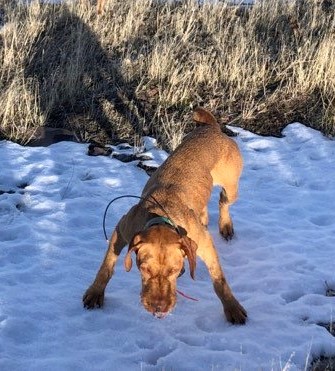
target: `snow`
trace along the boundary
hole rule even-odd
[[[95,276],[106,249],[102,228],[102,216],[108,202],[115,197],[127,194],[139,195],[149,176],[136,166],[137,162],[123,163],[110,157],[90,157],[86,155],[88,145],[66,142],[58,143],[45,148],[28,148],[6,141],[0,142],[0,370],[239,370],[304,370],[317,355],[335,355],[335,340],[320,323],[329,323],[333,320],[334,297],[326,296],[327,287],[335,289],[334,263],[335,259],[335,173],[334,160],[335,142],[296,122],[285,129],[283,138],[261,137],[241,129],[231,128],[239,133],[236,139],[246,162],[240,185],[240,198],[231,210],[236,236],[230,243],[222,240],[217,227],[219,190],[215,189],[209,206],[210,222],[209,229],[215,241],[225,273],[234,293],[248,312],[248,320],[245,326],[234,326],[226,321],[219,301],[214,293],[204,264],[199,261],[195,282],[185,273],[178,281],[178,289],[200,301],[195,302],[179,295],[176,309],[163,320],[156,319],[143,309],[139,301],[140,283],[139,272],[134,268],[127,274],[123,268],[123,252],[113,277],[107,288],[104,308],[91,311],[83,309],[81,296]],[[137,200],[121,199],[111,205],[107,218],[107,226],[109,233],[120,218]],[[153,163],[161,163],[168,155],[154,147],[155,141],[146,139]]]

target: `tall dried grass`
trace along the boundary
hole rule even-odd
[[[190,110],[199,103],[213,110],[222,122],[236,124],[259,133],[277,135],[285,124],[297,119],[330,135],[335,135],[335,5],[333,0],[273,0],[259,1],[252,7],[232,6],[224,2],[205,2],[200,6],[197,1],[155,1],[107,0],[104,14],[97,16],[95,7],[86,0],[71,1],[53,5],[32,1],[29,5],[11,0],[0,0],[0,11],[4,16],[4,25],[0,32],[0,128],[2,137],[24,143],[29,141],[36,128],[42,125],[71,128],[84,140],[129,140],[143,134],[154,134],[165,147],[172,149],[179,143],[188,125]]]

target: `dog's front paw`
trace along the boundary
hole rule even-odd
[[[224,304],[224,310],[226,317],[228,321],[234,324],[245,324],[245,323],[247,319],[247,313],[246,311],[240,303],[234,298],[232,298],[228,302]]]
[[[86,291],[84,295],[83,296],[83,304],[85,308],[90,309],[94,309],[95,307],[99,308],[103,306],[104,300],[104,291],[93,286],[90,286]]]

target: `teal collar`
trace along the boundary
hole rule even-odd
[[[176,225],[168,218],[163,216],[159,216],[151,219],[146,223],[144,229],[147,229],[154,225],[158,225],[165,224],[174,228],[175,229],[177,229]]]

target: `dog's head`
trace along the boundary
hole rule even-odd
[[[174,307],[176,303],[176,280],[183,267],[184,256],[188,258],[190,270],[190,275],[194,279],[196,264],[196,251],[197,247],[196,243],[186,236],[181,236],[174,230],[166,226],[159,225],[155,225],[146,230],[136,234],[129,245],[129,249],[124,262],[126,271],[130,271],[132,264],[131,253],[136,252],[136,262],[141,274],[142,282],[142,288],[141,297],[142,303],[146,310],[159,318],[165,317]]]

